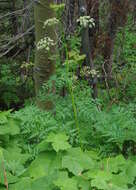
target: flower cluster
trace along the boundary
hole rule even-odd
[[[79,20],[78,18],[77,21],[80,25],[80,26],[84,28],[88,27],[91,28],[95,26],[95,24],[94,19],[89,16],[80,16]]]
[[[93,78],[94,77],[96,76],[99,77],[98,73],[99,72],[94,69],[93,69],[91,70],[90,71],[90,72]]]
[[[50,38],[48,37],[44,37],[44,38],[40,40],[37,44],[37,48],[38,50],[45,49],[46,51],[50,51],[50,47],[51,47],[55,45],[54,41]]]
[[[98,77],[99,77],[98,73],[99,72],[94,69],[90,69],[90,67],[88,66],[84,66],[81,72],[81,74],[82,74],[87,77],[89,77],[91,75],[93,77],[97,76]]]
[[[52,17],[54,18],[51,18],[45,21],[44,24],[43,28],[44,28],[45,30],[46,26],[50,26],[55,25],[59,23],[59,21],[56,17]]]

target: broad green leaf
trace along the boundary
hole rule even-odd
[[[32,190],[31,186],[32,180],[29,178],[21,178],[20,181],[12,185],[9,185],[9,190]]]
[[[28,154],[23,154],[19,151],[21,150],[19,149],[17,147],[13,149],[11,148],[6,149],[8,150],[4,149],[3,150],[4,159],[8,162],[13,162],[11,161],[19,162],[21,164],[25,164],[25,162],[29,159],[30,155]]]
[[[121,173],[122,174],[114,175],[112,177],[111,184],[112,184],[123,189],[123,188],[126,189],[127,189],[127,185],[129,184],[129,178],[128,177],[130,176],[124,175]]]
[[[127,179],[131,180],[128,182],[132,184],[136,176],[136,163],[132,161],[128,161],[128,163],[126,169],[124,167],[125,171],[125,175],[129,177]]]
[[[98,156],[98,152],[94,151],[86,151],[86,154],[94,160],[100,160],[100,157]]]
[[[69,177],[65,178],[64,179],[62,178],[58,179],[53,183],[62,190],[78,190],[77,185],[77,181],[75,179],[71,178],[67,178]]]
[[[43,189],[48,190],[52,190],[54,186],[53,181],[55,178],[49,175],[48,177],[43,177],[36,179],[32,179],[27,177],[19,179],[21,180],[15,184],[9,186],[9,190],[45,190]]]
[[[75,175],[77,176],[82,174],[81,173],[85,170],[86,170],[90,169],[94,167],[94,163],[92,159],[84,152],[79,148],[72,148],[68,150],[67,151],[66,155],[62,158],[62,167],[65,168],[66,168]]]
[[[18,177],[14,176],[4,169],[3,170],[3,166],[0,173],[0,184],[5,185],[5,176],[6,174],[6,178],[8,182],[8,184],[15,183],[19,180]],[[1,168],[1,167],[0,166],[0,168]]]
[[[54,186],[53,182],[54,178],[52,175],[48,175],[47,177],[43,177],[35,180],[34,179],[31,186],[31,190],[53,190]]]
[[[95,175],[95,172],[93,177],[92,175],[93,178],[91,182],[91,186],[93,187],[97,187],[99,189],[107,190],[109,188],[111,179],[112,179],[112,177],[111,173],[103,171],[98,171],[98,173],[97,171]]]
[[[45,151],[52,150],[52,148],[50,144],[45,140],[42,141],[42,142],[37,145],[37,147],[36,147],[39,153]]]
[[[96,187],[97,189],[108,190],[109,187],[108,186],[107,182],[102,179],[97,179],[97,178],[93,180],[92,179],[91,185],[92,187]]]
[[[68,140],[68,136],[64,133],[60,133],[56,134],[53,133],[49,134],[49,135],[46,141],[51,143],[53,147],[53,149],[57,152],[60,150],[66,150],[70,148],[71,147],[69,143],[67,142]]]
[[[31,164],[28,168],[26,172],[25,171],[25,176],[29,175],[31,177],[34,179],[37,179],[48,175],[55,170],[59,169],[60,167],[61,169],[61,155],[56,155],[56,153],[54,152],[42,152],[44,153],[40,153],[38,156]]]
[[[12,119],[8,119],[8,122],[2,125],[0,125],[0,135],[15,135],[20,133],[20,130],[18,126],[14,120]]]
[[[104,167],[105,170],[116,173],[121,170],[122,172],[124,169],[125,164],[126,166],[126,161],[122,155],[121,155],[114,157],[110,157],[105,159],[101,161],[101,166]]]
[[[0,112],[0,135],[6,135],[6,134],[10,135],[14,135],[19,134],[20,130],[18,124],[19,126],[19,124],[18,120],[15,119],[11,117],[11,110],[3,112]]]
[[[27,154],[21,154],[21,153],[19,148],[8,148],[10,149],[5,150],[7,149],[0,149],[1,155],[0,162],[1,160],[0,165],[0,171],[2,170],[3,172],[3,168],[2,164],[3,162],[7,173],[9,170],[14,176],[12,177],[12,174],[10,177],[10,172],[9,175],[10,179],[13,178],[15,176],[19,176],[23,174],[25,170],[24,165],[30,156]]]
[[[72,178],[76,179],[78,188],[84,190],[90,190],[90,184],[89,180],[85,179],[84,176],[76,176]]]
[[[8,121],[7,117],[10,115],[10,111],[6,111],[4,112],[0,112],[0,125],[7,123]]]

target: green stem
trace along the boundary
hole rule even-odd
[[[80,142],[80,146],[81,144],[80,131],[78,118],[77,109],[76,105],[75,100],[73,89],[71,84],[68,79],[68,86],[71,98],[72,102],[73,111],[74,113],[75,123],[78,133]],[[69,66],[68,59],[69,61],[68,54],[68,50],[66,45],[65,44],[66,57],[66,61],[67,75],[69,78]]]

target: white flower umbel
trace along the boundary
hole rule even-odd
[[[91,73],[92,77],[94,77],[98,75],[98,71],[95,70],[95,69],[91,69],[93,70],[90,70],[90,75]]]
[[[45,49],[45,51],[50,51],[50,48],[53,46],[55,46],[55,44],[53,40],[49,37],[44,37],[44,38],[40,40],[37,44],[37,49],[40,50]]]
[[[80,25],[80,26],[84,28],[88,27],[91,28],[95,26],[95,24],[94,19],[89,16],[80,16],[79,20],[78,18],[77,21]]]
[[[45,29],[47,25],[48,26],[56,25],[60,22],[59,21],[56,17],[52,17],[54,18],[51,18],[45,21],[44,24],[43,28]]]
[[[92,69],[88,66],[84,66],[81,71],[81,75],[82,74],[87,77],[91,76],[94,77],[96,76],[99,77],[98,73],[100,72],[96,71],[98,70]]]

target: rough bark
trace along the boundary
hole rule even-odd
[[[125,1],[117,0],[114,0],[110,1],[111,5],[111,9],[108,23],[107,28],[107,32],[105,40],[103,52],[104,62],[104,74],[106,78],[110,79],[112,74],[112,66],[113,58],[114,42],[118,28],[124,26],[127,20],[127,16],[129,9],[129,0],[123,0]]]
[[[89,29],[89,33],[90,41],[92,42],[91,45],[92,58],[96,57],[95,56],[95,50],[97,45],[97,41],[99,30],[99,0],[86,0],[87,4],[87,14],[90,15],[91,18],[94,18],[95,23],[95,27],[94,27],[91,29]]]
[[[35,2],[34,10],[35,26],[35,31],[36,43],[37,43],[46,36],[50,37],[50,38],[55,40],[55,34],[54,29],[53,27],[49,27],[44,30],[43,27],[43,23],[48,19],[52,17],[54,17],[54,13],[52,9],[50,8],[50,4],[53,3],[53,0],[41,0]],[[36,95],[38,95],[40,91],[43,84],[44,83],[48,81],[50,77],[54,72],[55,70],[55,66],[53,62],[53,61],[50,60],[48,54],[44,52],[46,51],[44,50],[36,50],[35,57],[35,66],[34,73],[35,83]],[[52,102],[42,102],[38,100],[38,105],[42,108],[44,109],[48,109],[52,108]],[[54,53],[54,49],[52,49],[52,53]],[[46,94],[45,95],[46,97]]]
[[[87,27],[83,29],[82,28],[81,39],[81,45],[82,45],[81,49],[82,53],[86,55],[85,65],[89,66],[91,70],[95,69],[92,57],[92,48],[91,50],[92,45],[90,44],[94,43],[90,40],[89,35],[89,28]],[[87,15],[87,4],[85,0],[79,0],[79,14],[80,16],[84,16]],[[96,76],[92,78],[92,82],[89,84],[92,86],[93,92],[92,94],[93,98],[97,98],[97,78]]]
[[[65,29],[65,34],[68,35],[73,33],[75,28],[74,22],[75,20],[74,13],[75,15],[75,2],[77,1],[73,0],[66,0],[65,13],[66,13],[65,18],[65,26],[66,24]]]

